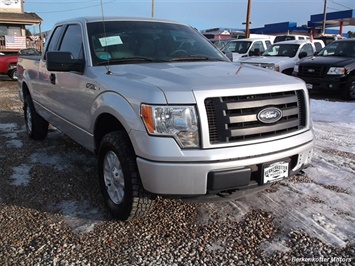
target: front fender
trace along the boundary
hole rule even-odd
[[[145,128],[141,119],[140,114],[140,102],[132,103],[128,102],[128,100],[120,95],[114,92],[105,92],[97,97],[94,102],[92,108],[92,123],[90,127],[90,132],[94,132],[96,122],[99,116],[103,114],[109,114],[115,117],[122,125],[128,134],[132,130],[145,131]]]

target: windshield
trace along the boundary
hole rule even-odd
[[[217,60],[218,61],[228,61],[224,55],[216,48],[202,35],[196,30],[188,26],[178,24],[157,22],[139,21],[106,21],[104,26],[103,22],[88,23],[88,32],[91,54],[93,65],[99,65],[107,63],[108,61],[112,64],[129,63],[163,62],[182,61]]]
[[[317,55],[318,56],[332,56],[351,57],[355,57],[355,43],[354,41],[336,42],[336,41],[329,44],[320,51],[319,52]]]
[[[282,41],[293,40],[297,39],[294,37],[296,36],[289,35],[286,35],[282,36],[278,36],[274,39],[274,43]]]
[[[282,44],[278,43],[269,47],[263,54],[263,56],[277,56],[294,57],[296,54],[298,50],[299,46],[299,44]]]
[[[249,48],[252,43],[251,41],[231,41],[233,42],[229,42],[227,45],[226,44],[222,50],[224,52],[233,52],[243,54],[247,53]]]

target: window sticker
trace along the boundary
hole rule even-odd
[[[108,46],[121,44],[123,43],[120,37],[121,36],[112,36],[108,37],[103,37],[99,39],[101,46],[104,47]]]

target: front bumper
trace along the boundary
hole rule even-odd
[[[345,86],[346,82],[346,78],[342,76],[343,77],[335,76],[328,76],[316,78],[317,77],[307,77],[301,76],[303,77],[297,76],[306,82],[305,83],[307,84],[307,88],[312,91],[312,90],[317,91],[335,91],[340,90]]]
[[[247,157],[239,159],[215,161],[199,161],[189,162],[185,160],[181,162],[162,162],[152,161],[142,158],[138,158],[137,162],[143,185],[146,190],[152,193],[165,196],[173,196],[178,198],[191,197],[198,197],[202,195],[217,194],[223,192],[228,192],[234,190],[253,191],[263,185],[262,167],[266,163],[278,161],[286,159],[290,161],[290,167],[289,176],[292,176],[310,164],[313,151],[313,140],[307,141],[307,143],[280,151],[253,157]],[[215,152],[223,152],[223,149],[216,149]],[[242,192],[243,196],[247,192]]]

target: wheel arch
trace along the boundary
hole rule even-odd
[[[288,75],[292,75],[293,69],[294,68],[286,68],[281,72],[284,74]]]
[[[9,63],[8,66],[8,71],[10,71],[15,68],[17,68],[17,62],[11,62],[13,63]]]
[[[102,140],[105,135],[111,132],[116,131],[124,131],[127,135],[128,137],[128,134],[123,125],[114,115],[107,113],[101,113],[97,118],[95,122],[94,132],[95,152],[96,154]]]
[[[144,126],[140,117],[139,110],[139,103],[131,103],[126,99],[120,95],[116,93],[112,92],[102,93],[99,97],[97,97],[92,106],[92,116],[93,118],[90,131],[93,133],[94,145],[94,150],[96,154],[104,135],[114,131],[124,131],[130,141],[132,146],[134,146],[134,140],[130,138],[130,130],[145,130]]]
[[[29,88],[30,87],[28,87],[26,82],[22,82],[21,85],[20,90],[22,97],[21,95],[23,102],[26,97],[27,96],[28,96],[32,98],[31,95]]]

